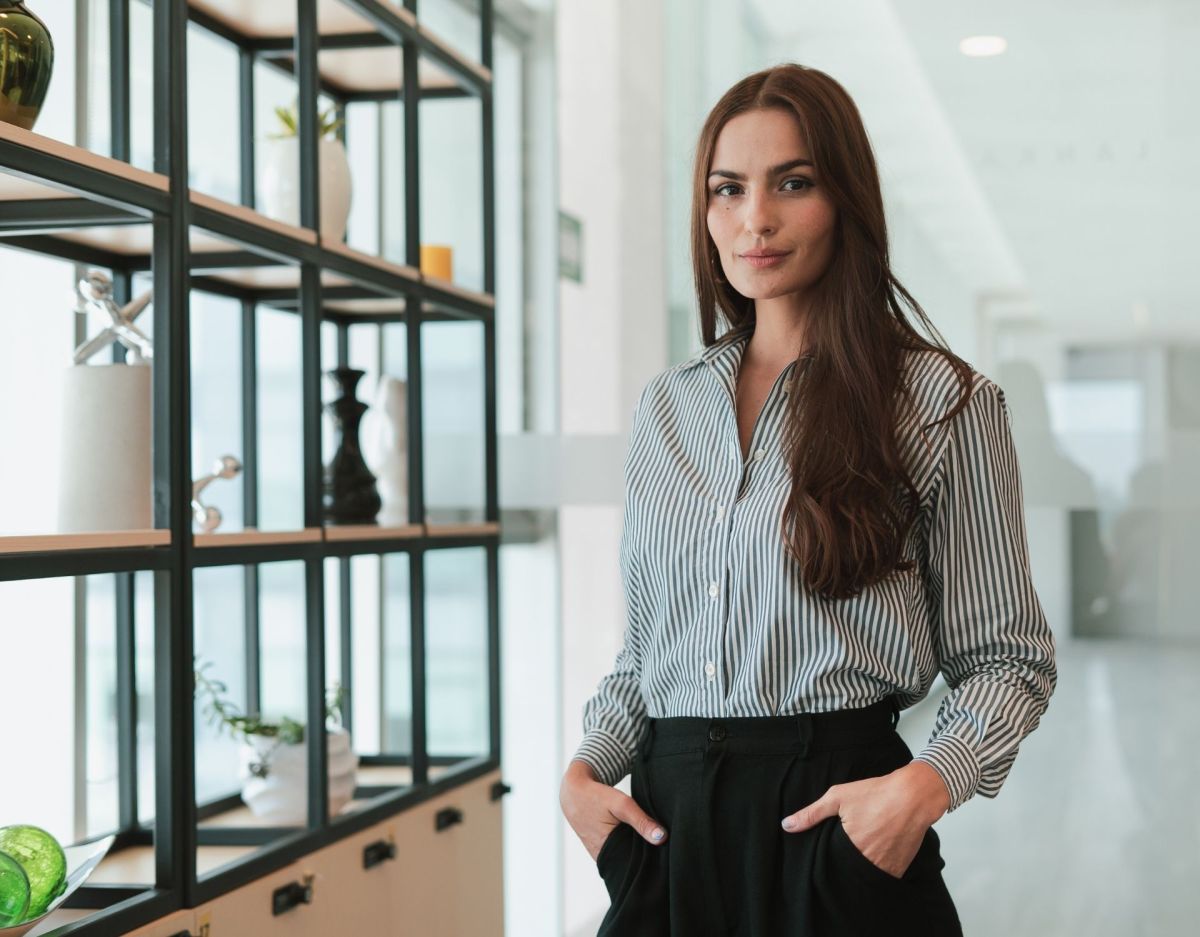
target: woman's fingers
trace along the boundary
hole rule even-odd
[[[564,814],[594,861],[606,839],[621,822],[627,823],[648,842],[655,845],[665,842],[668,834],[665,826],[647,814],[635,799],[609,785],[579,777],[565,778],[560,790],[560,801]]]
[[[645,813],[633,798],[625,796],[624,813],[623,819],[630,824],[644,839],[656,846],[666,840],[667,832],[663,825]]]

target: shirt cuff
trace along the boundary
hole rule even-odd
[[[588,732],[571,759],[583,761],[591,767],[598,781],[613,787],[629,773],[632,758],[615,737],[598,728]]]
[[[974,794],[978,787],[981,771],[976,755],[971,747],[953,735],[943,734],[931,740],[914,759],[927,763],[940,775],[950,795],[950,804],[946,812],[953,812]]]

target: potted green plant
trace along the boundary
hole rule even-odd
[[[260,164],[259,190],[262,210],[265,214],[291,224],[299,224],[299,190],[298,103],[294,101],[289,107],[277,106],[275,112],[278,122],[277,132],[267,134]],[[320,235],[324,241],[338,242],[344,238],[352,191],[349,164],[344,146],[335,134],[343,123],[332,106],[318,116],[318,143]]]
[[[203,713],[211,725],[241,742],[239,779],[242,784],[241,797],[256,817],[282,825],[302,825],[307,817],[307,750],[304,724],[285,715],[276,721],[241,712],[228,698],[226,684],[207,675],[212,663],[197,663],[194,673],[197,694],[205,698]],[[326,697],[326,729],[328,760],[328,798],[330,815],[337,814],[354,795],[358,757],[352,750],[349,732],[341,723],[346,689],[336,684]]]

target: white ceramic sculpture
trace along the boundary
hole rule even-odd
[[[408,491],[406,434],[407,418],[407,403],[406,382],[384,374],[378,382],[374,396],[360,428],[360,443],[364,458],[376,479],[376,487],[382,500],[382,507],[376,519],[381,526],[400,526],[408,523]]]

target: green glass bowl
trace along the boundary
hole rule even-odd
[[[27,875],[19,862],[4,852],[0,852],[0,927],[8,927],[19,923],[25,919],[28,913],[30,898],[30,886]]]

